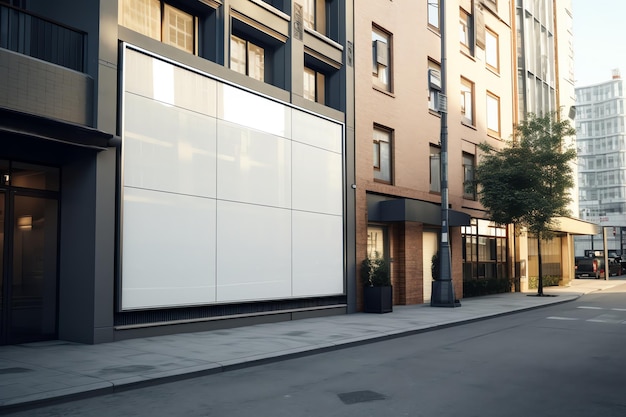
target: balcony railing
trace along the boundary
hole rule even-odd
[[[51,21],[34,15],[28,12],[5,5],[0,5],[0,48],[6,49],[78,71],[83,73],[84,59],[85,33]]]

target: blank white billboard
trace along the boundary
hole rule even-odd
[[[252,93],[126,46],[123,71],[124,76],[122,154],[121,298],[123,310],[309,297],[344,294],[343,145],[343,125]]]

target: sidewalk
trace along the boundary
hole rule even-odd
[[[95,345],[85,345],[59,341],[35,343],[0,347],[0,414],[45,402],[83,396],[112,393],[119,390],[221,372],[268,362],[392,338],[470,322],[482,319],[574,300],[585,294],[618,286],[626,281],[614,279],[609,281],[599,280],[576,280],[568,287],[547,287],[544,293],[559,295],[555,297],[530,297],[525,293],[511,293],[464,299],[461,308],[433,308],[428,305],[394,306],[394,312],[382,315],[361,313],[284,322],[221,330],[138,339]]]

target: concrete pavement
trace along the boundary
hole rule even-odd
[[[0,414],[57,401],[109,393],[142,386],[215,373],[300,356],[417,333],[574,300],[587,293],[609,289],[626,282],[619,278],[608,280],[575,280],[569,287],[548,287],[543,291],[556,297],[531,297],[526,293],[511,293],[464,299],[461,308],[433,308],[428,305],[394,306],[394,312],[380,315],[361,313],[308,319],[220,330],[136,339],[96,345],[86,345],[60,341],[33,343],[0,347]]]

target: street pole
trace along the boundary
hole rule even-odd
[[[439,110],[441,118],[440,144],[441,146],[440,154],[441,186],[441,238],[439,251],[440,275],[432,284],[431,306],[436,307],[455,307],[460,306],[459,301],[455,300],[453,284],[451,276],[451,262],[449,236],[449,221],[448,184],[448,153],[447,100],[446,47],[445,24],[445,0],[439,1],[439,14],[441,45],[441,62],[440,66],[441,74],[441,88],[439,104]]]

